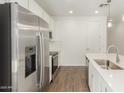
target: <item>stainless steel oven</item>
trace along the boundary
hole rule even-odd
[[[58,53],[56,53],[56,54],[52,56],[52,73],[53,75],[58,68]]]
[[[57,70],[59,66],[58,65],[58,52],[54,52],[56,51],[52,52],[54,51],[50,52],[51,57],[52,69],[52,75],[54,75],[54,74]]]

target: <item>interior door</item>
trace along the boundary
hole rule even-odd
[[[99,53],[101,50],[101,45],[100,47],[101,41],[101,36],[100,23],[99,22],[91,21],[92,22],[88,22],[88,31],[87,44],[87,49],[86,47],[87,53]]]

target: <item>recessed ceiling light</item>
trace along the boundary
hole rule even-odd
[[[69,11],[70,14],[74,14],[73,13],[72,9],[71,11]]]
[[[96,14],[98,14],[100,12],[96,10],[95,13]]]

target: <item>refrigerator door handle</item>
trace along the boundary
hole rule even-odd
[[[42,86],[42,65],[41,63],[42,59],[41,61],[42,57],[41,59],[42,55],[42,51],[41,46],[42,48],[41,43],[41,37],[39,33],[36,35],[36,43],[37,41],[36,46],[36,61],[37,75],[37,84],[40,89]]]
[[[40,54],[41,60],[41,70],[40,83],[42,86],[43,88],[44,80],[44,42],[43,35],[44,34],[40,33],[40,50],[41,56]]]
[[[43,85],[44,83],[44,78],[45,72],[44,74],[45,67],[45,63],[44,56],[45,58],[44,53],[44,38],[43,34],[41,34],[42,42],[42,69],[43,73],[42,71],[43,76],[42,74]]]
[[[39,64],[38,66],[39,62],[38,64],[39,60],[38,52],[39,48],[39,43],[38,45],[39,41],[39,36],[40,35],[36,34],[36,66],[37,78],[37,83],[36,84],[39,88]]]

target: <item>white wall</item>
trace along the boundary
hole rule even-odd
[[[112,28],[108,30],[108,46],[111,45],[116,45],[119,49],[119,53],[123,55],[124,55],[124,22],[120,21],[116,22],[114,22]]]
[[[106,48],[106,17],[79,17],[81,16],[75,17],[71,17],[65,16],[67,17],[54,17],[56,25],[55,28],[55,32],[53,32],[54,40],[56,40],[56,41],[61,43],[59,43],[60,55],[60,63],[58,63],[62,66],[82,66],[86,65],[84,58],[85,53],[87,53],[86,49],[89,48],[91,48],[91,50],[93,50],[92,47],[90,46],[88,46],[88,41],[91,40],[93,48],[95,46],[100,48],[100,52],[105,52]],[[88,32],[90,27],[92,28],[89,35]],[[99,45],[95,42],[99,40],[100,40]],[[99,38],[92,37],[93,36],[97,36]],[[93,29],[97,27],[99,29]],[[93,40],[91,39],[93,38]],[[95,24],[97,25],[94,25]],[[96,39],[98,40],[95,40]]]

